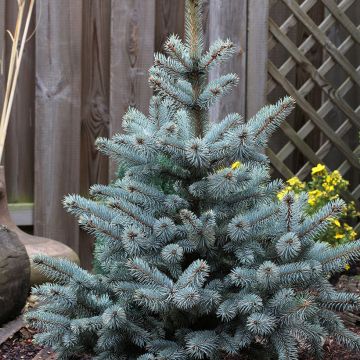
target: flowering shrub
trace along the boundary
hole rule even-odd
[[[340,198],[340,195],[343,190],[347,190],[349,184],[347,180],[343,179],[339,171],[328,172],[326,168],[323,164],[319,164],[311,170],[311,180],[307,182],[302,182],[298,177],[294,177],[287,180],[287,186],[277,194],[280,201],[288,192],[293,191],[296,195],[304,191],[308,193],[308,206],[307,211],[310,215],[314,213],[329,201]],[[357,234],[353,228],[347,222],[354,221],[359,217],[360,213],[356,211],[354,202],[349,202],[344,209],[342,216],[338,219],[333,219],[332,224],[324,234],[318,240],[325,241],[332,245],[336,245],[354,240]]]

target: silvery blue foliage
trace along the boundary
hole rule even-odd
[[[37,341],[54,349],[62,360],[77,354],[90,353],[96,359],[180,360],[195,359],[222,359],[227,355],[256,351],[262,360],[272,356],[283,360],[297,359],[299,343],[308,344],[316,356],[321,358],[323,339],[330,335],[350,348],[360,351],[360,339],[344,327],[336,312],[358,309],[360,305],[359,295],[337,292],[328,281],[329,275],[342,270],[347,262],[360,258],[360,240],[335,248],[316,242],[331,220],[342,212],[343,203],[339,200],[333,201],[309,218],[304,211],[306,196],[289,193],[279,202],[275,195],[282,185],[280,180],[270,181],[268,160],[263,150],[269,138],[294,107],[293,98],[286,97],[274,105],[267,106],[246,123],[239,114],[230,114],[215,125],[209,125],[208,108],[237,84],[237,75],[227,74],[208,84],[207,75],[210,68],[230,58],[235,52],[235,45],[229,40],[216,42],[204,54],[201,32],[201,0],[187,0],[186,42],[172,35],[165,44],[167,56],[156,53],[154,66],[150,71],[150,84],[155,90],[147,116],[132,107],[123,117],[123,133],[108,139],[99,138],[96,143],[100,151],[112,157],[127,169],[124,177],[107,186],[95,184],[90,191],[92,200],[69,194],[64,201],[65,208],[77,217],[81,226],[102,241],[95,252],[104,274],[94,275],[67,261],[38,256],[33,261],[55,283],[43,285],[32,290],[41,300],[40,308],[27,314],[27,321],[39,330]],[[159,183],[159,179],[167,184],[168,191]]]

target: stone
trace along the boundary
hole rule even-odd
[[[25,304],[29,293],[30,283],[30,263],[28,255],[24,245],[20,241],[16,233],[1,225],[0,230],[0,325],[18,316]]]

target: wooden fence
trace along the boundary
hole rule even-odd
[[[300,3],[294,0],[273,1],[269,16],[269,37],[268,48],[269,56],[267,70],[269,75],[267,94],[269,98],[274,98],[282,91],[294,97],[298,107],[292,122],[285,122],[282,127],[282,142],[268,152],[273,165],[283,177],[290,177],[295,174],[302,178],[307,176],[312,165],[324,162],[332,169],[338,168],[340,172],[351,180],[351,193],[346,194],[347,198],[357,202],[360,197],[360,186],[359,182],[360,170],[359,153],[360,109],[360,59],[359,55],[360,35],[359,27],[360,17],[360,3],[355,0],[344,0],[340,1],[330,0],[305,0]],[[282,55],[276,55],[280,51]]]
[[[91,239],[80,231],[72,216],[66,215],[60,201],[66,193],[81,193],[85,195],[91,183],[107,183],[114,172],[114,165],[95,151],[94,140],[99,136],[109,136],[121,130],[121,118],[128,106],[136,106],[146,112],[151,92],[147,84],[147,70],[152,63],[154,51],[159,51],[164,40],[169,33],[183,34],[183,0],[38,0],[32,26],[36,30],[27,44],[6,145],[5,162],[9,197],[14,217],[19,224],[33,226],[35,233],[65,242],[79,252],[84,266],[88,267],[91,260]],[[275,0],[207,0],[205,4],[204,30],[207,44],[219,38],[230,38],[239,45],[239,51],[232,61],[211,73],[210,79],[227,70],[240,74],[240,84],[224,102],[215,106],[211,113],[214,122],[230,111],[236,111],[251,117],[263,104],[287,93],[295,97],[298,104],[296,111],[275,135],[268,153],[273,164],[275,175],[286,177],[296,174],[303,178],[307,177],[311,165],[324,162],[332,169],[338,168],[353,184],[348,198],[360,199],[357,131],[360,127],[359,110],[359,37],[360,6],[357,0]],[[14,28],[16,0],[0,0],[0,48],[2,52],[0,91],[2,96],[9,53],[9,40],[4,30]]]

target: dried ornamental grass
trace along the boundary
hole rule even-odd
[[[9,33],[12,41],[12,46],[5,93],[2,110],[0,125],[0,160],[2,159],[9,120],[13,101],[21,62],[29,28],[31,17],[35,2],[35,0],[30,0],[27,12],[25,11],[26,5],[26,0],[17,0],[18,4],[18,12],[14,34]],[[25,18],[25,24],[22,32],[23,22]]]

